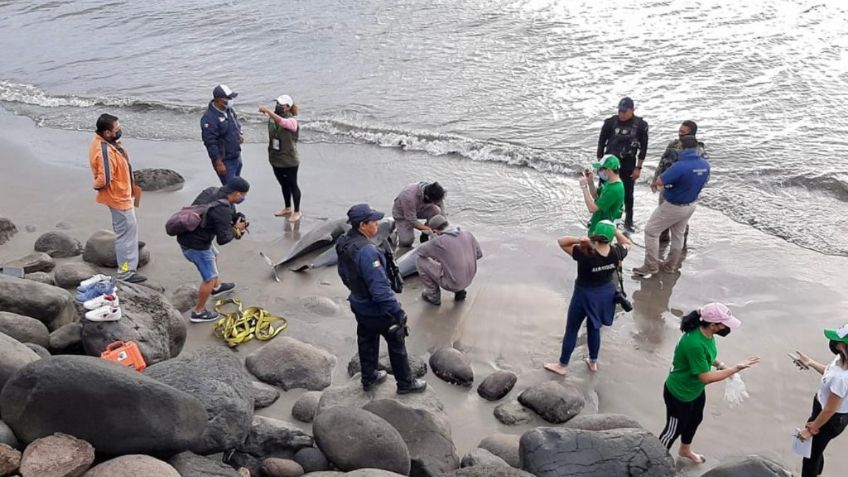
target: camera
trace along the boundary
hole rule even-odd
[[[620,305],[622,309],[626,312],[630,312],[633,310],[633,306],[631,302],[627,297],[627,295],[623,291],[617,290],[614,295],[613,302],[618,305]]]
[[[250,223],[247,220],[245,215],[239,212],[236,212],[235,219],[233,223],[233,228],[236,239],[241,239],[244,234],[249,232],[248,228]],[[239,223],[244,222],[244,230],[242,231],[234,226]]]

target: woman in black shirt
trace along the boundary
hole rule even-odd
[[[543,368],[560,375],[566,375],[570,357],[576,345],[579,328],[587,317],[587,342],[590,355],[586,361],[591,372],[597,371],[597,360],[600,347],[600,329],[602,325],[612,325],[615,311],[614,297],[616,290],[614,282],[614,274],[620,261],[624,259],[632,243],[618,231],[613,223],[605,219],[597,223],[587,237],[564,236],[558,239],[559,247],[577,262],[577,277],[568,311],[566,329],[559,362],[545,364]],[[614,237],[618,244],[611,245]]]

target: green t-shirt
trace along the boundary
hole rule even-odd
[[[594,201],[599,210],[594,212],[590,221],[589,230],[598,222],[602,220],[609,220],[613,222],[621,217],[625,195],[623,181],[618,181],[611,183],[605,183],[598,191],[599,197]]]
[[[717,350],[714,338],[707,338],[701,331],[699,327],[684,334],[679,341],[674,352],[672,369],[665,383],[666,387],[674,397],[683,402],[690,402],[696,399],[705,389],[705,385],[699,380],[698,375],[708,372],[712,369],[712,364],[716,361]]]

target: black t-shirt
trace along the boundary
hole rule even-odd
[[[577,286],[594,287],[601,286],[611,282],[619,260],[623,260],[627,253],[627,249],[620,245],[612,245],[609,253],[606,257],[596,253],[584,254],[581,247],[575,246],[573,250],[572,257],[578,264],[578,270],[576,282]]]

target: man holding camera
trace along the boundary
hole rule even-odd
[[[397,383],[397,394],[423,392],[426,388],[426,381],[412,377],[404,339],[408,335],[407,318],[393,291],[386,271],[387,263],[385,257],[370,240],[378,234],[378,221],[384,217],[383,213],[374,210],[367,204],[358,204],[351,207],[347,213],[351,229],[339,238],[336,244],[338,256],[338,273],[351,292],[348,299],[357,322],[357,339],[361,368],[361,382],[366,392],[386,379],[388,373],[378,370],[379,340],[381,336],[386,340],[393,373]]]
[[[212,242],[217,239],[218,245],[224,245],[235,239],[240,239],[249,225],[244,215],[236,211],[235,204],[242,203],[249,189],[249,183],[241,177],[233,177],[225,186],[207,188],[197,196],[192,205],[212,204],[203,215],[202,223],[194,230],[177,235],[177,240],[186,259],[197,267],[203,281],[199,288],[197,305],[191,314],[190,321],[197,323],[215,321],[218,317],[218,313],[206,309],[206,303],[210,296],[219,296],[235,289],[235,283],[220,282],[217,267],[217,251]]]
[[[625,196],[625,189],[619,175],[620,165],[619,159],[613,155],[607,155],[602,161],[593,163],[593,168],[597,169],[601,182],[597,190],[594,184],[592,170],[585,170],[581,179],[580,183],[586,205],[592,215],[589,225],[590,231],[600,220],[608,220],[613,223],[621,217]]]

